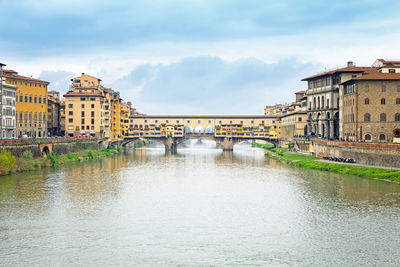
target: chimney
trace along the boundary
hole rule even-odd
[[[348,61],[347,63],[347,67],[355,67],[355,63],[354,65],[353,61]]]
[[[82,72],[81,75],[85,75],[86,74]]]

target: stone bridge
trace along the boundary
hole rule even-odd
[[[220,137],[209,134],[185,134],[184,136],[170,137],[161,136],[159,137],[150,137],[146,138],[138,137],[125,138],[120,144],[124,146],[128,144],[137,140],[150,140],[162,143],[165,147],[165,151],[168,152],[176,153],[178,145],[184,143],[188,140],[196,139],[201,140],[210,140],[216,142],[217,146],[221,147],[225,151],[233,151],[233,147],[237,144],[245,141],[252,140],[262,140],[270,143],[277,147],[279,141],[265,137],[242,137],[230,136]]]

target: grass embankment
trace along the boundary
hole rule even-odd
[[[113,155],[118,154],[122,151],[121,148],[107,148],[109,149],[97,150],[85,150],[77,152],[60,155],[58,156],[53,153],[48,154],[46,157],[33,158],[31,151],[25,151],[21,157],[16,157],[12,156],[10,152],[3,149],[0,154],[0,175],[4,175],[17,172],[29,171],[38,170],[44,167],[57,167],[61,165],[70,163],[75,162],[79,162]]]
[[[256,147],[260,147],[266,149],[266,155],[279,161],[287,163],[288,165],[310,169],[314,170],[327,171],[341,174],[350,175],[354,175],[362,177],[372,178],[400,182],[400,170],[388,169],[372,167],[368,167],[355,165],[336,163],[333,163],[317,161],[318,158],[295,153],[288,151],[288,148],[275,148],[270,144],[263,144],[253,143],[252,145]]]

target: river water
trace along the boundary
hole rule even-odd
[[[262,150],[243,144],[235,147],[235,152],[224,152],[201,145],[179,150],[177,155],[165,155],[162,149],[141,149],[113,157],[36,172],[0,177],[0,265],[5,266],[400,266],[400,185],[355,177],[345,177],[324,172],[309,171],[290,168],[264,157]]]

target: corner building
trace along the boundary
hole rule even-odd
[[[353,78],[358,77],[366,73],[372,73],[377,72],[377,67],[356,67],[352,62],[348,62],[346,67],[337,69],[312,76],[302,79],[302,81],[308,81],[307,98],[308,103],[307,108],[307,132],[313,132],[323,138],[334,139],[339,139],[340,135],[339,122],[342,119],[339,111],[340,103],[340,99],[339,90],[340,84]]]
[[[354,78],[343,83],[341,90],[343,93],[343,104],[342,108],[343,118],[341,122],[342,127],[341,135],[341,139],[349,141],[400,143],[400,73],[383,73],[379,72]]]
[[[11,70],[4,70],[3,75],[6,79],[7,83],[17,86],[16,109],[16,130],[18,138],[25,135],[29,137],[47,137],[47,120],[48,104],[47,106],[48,88],[49,82],[20,75],[15,71]]]

